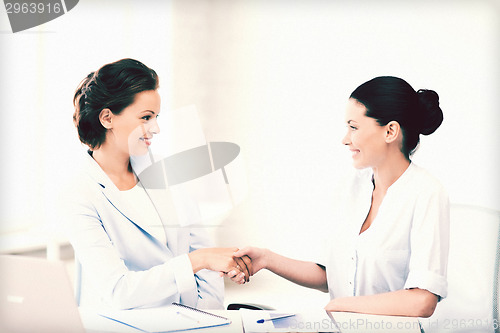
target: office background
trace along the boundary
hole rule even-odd
[[[85,149],[79,142],[72,121],[72,95],[77,85],[85,75],[106,63],[127,57],[136,58],[156,70],[160,77],[163,112],[194,104],[198,110],[205,135],[209,141],[230,141],[240,145],[245,166],[248,188],[246,199],[221,220],[215,234],[218,245],[253,245],[270,247],[280,252],[294,256],[314,257],[322,226],[333,221],[331,205],[344,190],[336,186],[343,173],[350,168],[350,155],[340,142],[345,132],[344,110],[349,93],[363,82],[381,74],[403,77],[416,89],[429,88],[438,92],[445,119],[442,126],[431,136],[422,138],[420,150],[414,155],[414,161],[429,170],[444,183],[453,202],[499,209],[499,133],[500,49],[500,7],[497,1],[361,1],[271,1],[185,0],[181,1],[81,0],[74,9],[59,18],[27,31],[12,34],[5,11],[0,11],[1,95],[2,212],[0,234],[6,236],[50,225],[54,218],[55,197],[75,166],[74,162]]]

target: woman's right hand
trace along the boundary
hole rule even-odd
[[[253,247],[245,247],[235,252],[233,256],[238,257],[248,256],[251,260],[252,266],[249,272],[251,276],[259,271],[264,268],[268,268],[271,253],[268,249]]]
[[[238,284],[243,284],[247,282],[249,282],[250,273],[252,270],[252,264],[251,260],[248,256],[244,256],[242,257],[233,257],[234,259],[237,263],[238,264],[237,269],[240,269],[238,270],[234,270],[230,272],[226,273],[221,272],[221,276],[225,275],[229,277],[232,281]],[[246,275],[248,272],[248,276]]]
[[[237,248],[202,248],[189,253],[188,256],[191,262],[194,274],[195,273],[202,269],[207,269],[225,273],[242,271],[245,281],[248,281],[249,277],[251,274],[246,265],[240,265],[233,254],[239,249]]]

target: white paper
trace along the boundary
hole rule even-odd
[[[101,312],[100,315],[114,321],[121,322],[125,326],[129,326],[147,332],[167,332],[217,326],[229,324],[230,320],[212,315],[192,309],[172,305],[167,307],[144,309],[140,309],[113,311]]]
[[[244,309],[240,309],[243,324],[246,333],[273,332],[340,332],[336,326],[335,322],[331,320],[327,313],[324,309],[319,308],[311,310],[303,311],[299,313],[291,313],[276,311],[259,311]],[[257,323],[258,320],[263,319],[267,319],[288,314],[295,314],[293,316],[285,318],[265,321],[264,323]]]

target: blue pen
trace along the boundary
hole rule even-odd
[[[270,321],[275,320],[282,319],[290,317],[295,316],[295,314],[286,314],[288,315],[284,315],[273,317],[274,318],[263,319],[257,320],[257,323],[261,324],[265,322],[266,321]]]

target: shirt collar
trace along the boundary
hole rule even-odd
[[[411,161],[409,165],[407,168],[399,178],[388,188],[388,192],[395,189],[405,186],[411,178],[411,174],[412,174],[416,166]]]

